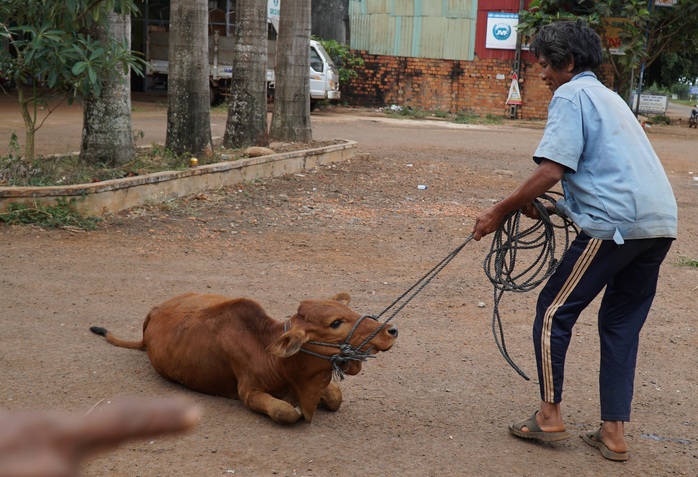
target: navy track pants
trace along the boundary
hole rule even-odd
[[[562,399],[565,358],[572,334],[572,329],[580,314],[606,286],[598,314],[598,329],[600,340],[600,367],[599,382],[602,420],[629,421],[640,332],[645,322],[655,295],[660,266],[667,254],[673,239],[665,238],[630,240],[621,245],[609,240],[594,239],[581,232],[573,242],[556,272],[551,276],[538,297],[533,333],[541,398],[546,403],[559,403]]]

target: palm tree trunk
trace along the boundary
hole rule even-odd
[[[281,4],[279,34],[278,38],[275,70],[276,76],[276,87],[270,137],[276,140],[296,142],[309,142],[312,138],[310,119],[309,64],[309,53],[311,18],[311,0],[283,0]]]
[[[227,121],[223,144],[227,147],[234,148],[249,146],[267,146],[269,142],[267,128],[266,78],[267,56],[267,0],[238,0],[237,5],[237,29],[235,35],[235,47]]]
[[[166,143],[166,148],[178,155],[187,153],[198,154],[212,147],[212,140],[210,124],[210,108],[208,42],[208,2],[204,0],[171,0],[171,6],[169,44],[168,105]]]
[[[80,159],[89,163],[104,163],[113,166],[121,165],[133,161],[136,155],[132,131],[130,85],[130,67],[119,66],[112,76],[103,79],[100,95],[86,98],[83,113],[83,126]],[[108,17],[108,28],[98,28],[95,33],[98,39],[108,43],[110,34],[118,42],[128,41],[130,46],[131,30],[131,21],[130,14],[119,14],[112,11]]]

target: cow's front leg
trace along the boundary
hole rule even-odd
[[[324,407],[329,411],[336,412],[340,408],[342,401],[342,394],[341,390],[337,384],[330,382],[323,392],[320,403]]]
[[[298,398],[298,404],[306,421],[311,423],[318,406],[321,405],[328,410],[334,412],[340,408],[342,401],[342,392],[338,385],[329,380],[328,384],[322,383],[308,383],[304,386],[295,390]]]
[[[253,391],[245,393],[240,392],[241,399],[247,408],[255,411],[266,414],[275,421],[284,424],[291,424],[297,422],[302,414],[299,408],[297,408],[285,401],[274,397],[267,393],[260,391]]]

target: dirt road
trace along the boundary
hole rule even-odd
[[[46,408],[81,411],[121,396],[187,395],[203,406],[204,418],[196,432],[182,437],[130,443],[85,465],[85,476],[363,476],[367,475],[406,476],[658,476],[695,475],[698,470],[698,366],[695,304],[698,297],[698,269],[681,264],[698,258],[696,131],[687,128],[653,127],[647,131],[669,174],[680,208],[680,234],[663,268],[658,294],[642,336],[632,420],[627,426],[631,460],[622,464],[608,462],[578,437],[546,446],[509,437],[507,424],[529,416],[538,403],[538,384],[519,377],[500,356],[492,335],[492,287],[481,268],[490,243],[472,243],[395,318],[401,332],[395,348],[366,364],[362,373],[340,383],[346,399],[338,413],[319,412],[312,423],[284,427],[246,409],[238,401],[196,394],[164,380],[152,370],[144,353],[111,347],[87,329],[101,324],[124,338],[140,338],[142,321],[151,306],[187,290],[256,298],[277,319],[292,315],[300,300],[350,292],[356,311],[378,313],[468,236],[475,211],[502,197],[533,165],[530,156],[542,134],[542,123],[460,128],[443,122],[386,120],[370,112],[341,109],[313,114],[314,139],[345,138],[359,141],[357,158],[349,162],[274,180],[243,184],[156,207],[146,207],[108,218],[96,232],[83,232],[0,226],[0,294],[4,306],[0,326],[0,408]],[[596,302],[580,317],[569,354],[563,417],[575,436],[599,424],[597,379],[598,345],[595,320]],[[506,296],[502,305],[507,347],[514,361],[532,377],[536,368],[529,335],[536,292]],[[134,126],[147,132],[144,141],[157,141],[155,123],[164,135],[165,108],[135,104]],[[74,150],[79,141],[79,114],[59,119],[42,133],[62,140],[52,148]],[[214,135],[224,124],[224,115],[214,116]],[[2,119],[0,133],[15,128]]]

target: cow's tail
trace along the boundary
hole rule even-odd
[[[144,340],[138,341],[127,341],[117,338],[110,332],[106,328],[95,326],[89,328],[94,333],[105,337],[106,341],[114,346],[131,349],[136,349],[146,351],[146,346]]]

